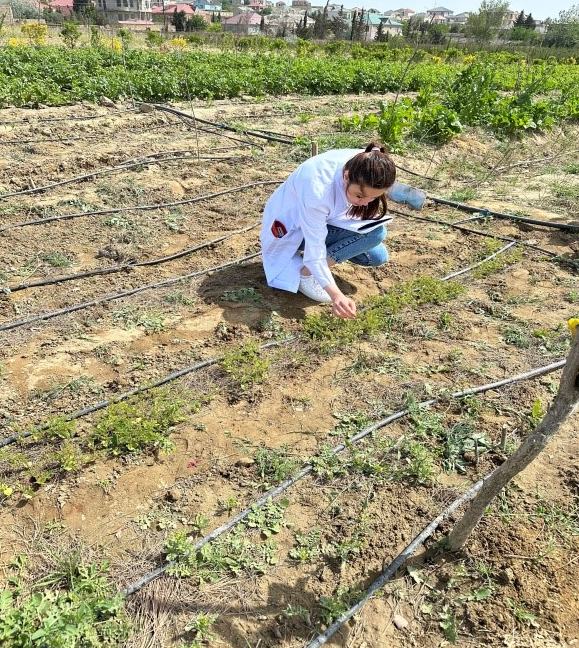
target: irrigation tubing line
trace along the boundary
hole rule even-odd
[[[38,193],[57,187],[87,180],[95,177],[118,172],[129,169],[164,162],[180,161],[186,159],[194,161],[199,160],[219,160],[221,161],[233,159],[231,156],[222,157],[216,156],[202,156],[198,157],[195,155],[176,155],[164,158],[157,158],[152,156],[159,155],[154,153],[143,157],[138,161],[129,161],[116,166],[102,169],[86,174],[81,175],[50,184],[10,193],[0,195],[0,199],[4,199],[16,196]]]
[[[520,246],[535,250],[555,258],[560,258],[560,255],[550,250],[522,241],[513,238],[472,229],[450,222],[439,219],[418,216],[404,211],[393,209],[389,207],[389,212],[408,218],[441,225],[457,229],[462,232],[474,234],[489,238],[493,238],[506,241],[512,242]]]
[[[42,143],[48,142],[59,143],[63,143],[82,140],[102,140],[103,138],[102,134],[97,135],[88,135],[72,137],[56,138],[40,138],[24,140],[23,139],[11,140],[5,140],[0,138],[0,145],[9,144],[19,144]],[[171,127],[176,126],[179,122],[169,122],[171,123],[157,124],[142,128],[129,129],[119,132],[126,135],[127,134],[135,135]]]
[[[74,280],[86,278],[92,276],[109,274],[124,271],[131,271],[133,268],[140,267],[157,265],[184,257],[206,247],[223,241],[233,236],[244,233],[258,226],[261,222],[256,222],[244,228],[236,230],[220,237],[202,243],[194,247],[183,250],[172,255],[141,262],[134,262],[97,269],[75,274],[40,281],[30,282],[14,286],[0,287],[0,292],[8,294],[33,287],[52,285]]]
[[[132,109],[119,110],[97,115],[74,117],[61,117],[41,119],[32,121],[17,120],[1,121],[0,125],[14,124],[25,125],[23,124],[36,125],[50,122],[67,121],[87,121],[102,118],[104,119],[114,115],[131,113],[132,112],[138,112],[138,108],[130,108]]]
[[[540,158],[532,158],[534,159],[520,161],[494,169],[495,172],[501,171],[508,170],[514,167],[537,164],[556,159],[565,155],[572,155],[579,152],[579,149],[574,149],[570,151],[564,151],[560,153],[548,157]]]
[[[515,242],[510,242],[502,248],[487,257],[479,262],[473,265],[450,274],[446,276],[441,279],[443,282],[448,280],[466,273],[473,269],[482,265],[487,262],[506,251],[515,245]]]
[[[240,133],[267,140],[287,144],[294,144],[294,139],[275,137],[256,131],[237,128],[203,119],[161,104],[150,103],[149,105],[159,110],[168,112],[175,115],[189,119],[224,130]]]
[[[252,253],[252,254],[242,257],[221,265],[215,266],[158,282],[144,285],[139,287],[118,293],[97,298],[89,301],[76,304],[53,312],[45,313],[23,320],[21,320],[0,326],[0,331],[6,331],[39,321],[43,321],[80,310],[103,303],[120,299],[125,297],[134,295],[144,291],[166,286],[212,272],[243,263],[260,255],[260,253]]]
[[[199,541],[191,547],[189,553],[197,551],[206,544],[230,529],[246,517],[257,507],[263,506],[267,501],[276,497],[307,475],[312,471],[313,466],[308,464],[297,473],[269,491],[251,505]],[[566,359],[558,362],[520,374],[499,381],[453,393],[452,398],[459,398],[497,388],[512,383],[536,377],[556,370],[564,366]],[[126,596],[132,594],[161,575],[177,562],[172,559],[128,586],[120,593]],[[374,431],[410,414],[410,410],[406,409],[395,413],[365,428],[348,440],[348,444],[356,442]],[[337,454],[347,447],[346,443],[340,443],[331,450],[332,454]],[[435,403],[437,399],[431,399],[419,404],[419,407],[427,407]]]
[[[468,489],[459,497],[455,500],[424,528],[422,532],[416,536],[372,584],[366,591],[363,597],[353,606],[335,621],[322,633],[305,647],[308,648],[318,648],[326,643],[331,636],[338,630],[362,608],[368,600],[372,596],[387,583],[414,553],[423,542],[430,537],[442,522],[461,505],[471,500],[482,487],[485,481],[493,473],[491,472]]]
[[[88,216],[106,215],[134,211],[143,211],[160,209],[199,202],[254,187],[275,184],[281,184],[283,180],[266,180],[239,186],[213,193],[182,200],[164,203],[160,203],[151,205],[140,205],[91,211],[62,215],[22,222],[0,227],[0,233],[6,231],[27,226],[32,226],[61,220],[65,220]]]
[[[176,371],[156,381],[137,387],[133,389],[79,410],[64,416],[65,420],[70,421],[75,420],[106,408],[115,403],[120,402],[137,394],[154,389],[177,379],[183,376],[206,367],[214,365],[222,360],[224,356],[218,356],[184,368]],[[0,448],[16,442],[21,439],[29,437],[48,428],[48,424],[28,431],[0,440]],[[282,345],[294,340],[296,336],[290,336],[281,341],[270,342],[260,346],[260,350],[264,350],[271,347]]]
[[[579,225],[572,225],[561,223],[556,223],[548,221],[543,221],[530,218],[517,216],[499,212],[480,207],[476,207],[455,201],[445,199],[429,195],[427,195],[427,199],[439,204],[451,206],[466,212],[480,214],[483,216],[491,216],[502,219],[529,224],[537,226],[563,230],[575,232],[579,232]]]

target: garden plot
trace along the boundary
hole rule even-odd
[[[375,98],[369,96],[181,105],[178,109],[206,120],[296,140],[293,145],[224,130],[164,111],[145,112],[126,104],[113,109],[88,105],[38,110],[3,110],[0,125],[0,246],[0,294],[1,554],[6,586],[26,597],[37,581],[56,590],[87,564],[92,585],[105,558],[111,591],[132,591],[125,604],[134,627],[130,634],[111,612],[113,645],[156,646],[305,646],[361,596],[383,569],[449,502],[504,460],[541,418],[558,386],[558,370],[462,398],[451,394],[556,364],[570,348],[566,319],[579,315],[576,232],[486,216],[451,227],[474,215],[430,201],[420,213],[392,204],[399,213],[389,230],[390,263],[372,271],[344,264],[335,271],[339,286],[365,308],[353,323],[334,320],[323,305],[267,287],[259,261],[259,216],[269,194],[310,151],[311,139],[321,147],[363,145],[372,135],[336,133],[335,116],[374,106]],[[555,646],[577,640],[577,440],[574,419],[548,451],[493,506],[460,556],[436,556],[436,549],[452,525],[448,520],[419,550],[416,557],[328,643],[337,646],[438,646],[444,639],[462,645]],[[417,147],[393,158],[403,168],[398,179],[424,188],[429,194],[554,224],[578,226],[579,185],[574,157],[578,132],[571,130],[509,143],[471,132],[436,150]],[[187,549],[233,519],[308,465],[308,473],[195,552]],[[335,452],[347,439],[403,409],[407,414]],[[175,562],[157,578],[147,578],[169,558]]]

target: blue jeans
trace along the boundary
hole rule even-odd
[[[363,266],[380,266],[388,261],[388,252],[383,243],[387,233],[385,226],[380,226],[367,233],[359,233],[329,225],[326,240],[327,255],[337,263],[348,260],[355,264]]]

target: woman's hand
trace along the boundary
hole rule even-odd
[[[335,316],[342,318],[351,319],[356,317],[356,306],[354,301],[346,296],[339,290],[335,284],[330,284],[324,288],[331,298],[332,300],[332,311]]]

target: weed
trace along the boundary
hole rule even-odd
[[[450,200],[458,202],[467,202],[474,199],[478,196],[478,191],[474,188],[467,187],[453,192],[450,196]]]
[[[147,335],[161,332],[165,330],[164,317],[160,312],[150,311],[140,312],[131,307],[127,307],[119,311],[114,311],[112,315],[114,319],[122,321],[125,329],[128,330],[138,327],[142,327]]]
[[[32,434],[35,439],[41,439],[41,438],[49,440],[58,439],[69,439],[73,437],[75,433],[76,425],[75,421],[68,421],[64,416],[56,416],[48,419],[44,426]]]
[[[103,225],[111,227],[115,227],[129,229],[136,229],[137,225],[134,221],[127,217],[123,215],[115,215],[103,220]]]
[[[205,516],[202,512],[198,512],[195,516],[193,520],[189,522],[189,524],[197,535],[202,535],[203,531],[209,526],[209,520],[206,515]]]
[[[572,290],[566,295],[565,296],[565,300],[570,303],[575,304],[579,304],[579,291]]]
[[[343,615],[355,604],[359,601],[363,593],[359,588],[355,587],[349,589],[342,585],[340,585],[333,597],[321,596],[318,602],[320,610],[320,615],[322,622],[328,625]]]
[[[252,287],[243,287],[238,289],[227,291],[222,294],[221,300],[228,302],[239,303],[256,303],[262,300],[261,294]]]
[[[83,453],[77,444],[67,438],[59,451],[49,455],[49,459],[55,462],[57,466],[57,470],[68,472],[78,472],[88,463],[94,459],[93,455]]]
[[[155,449],[167,452],[173,449],[173,445],[167,437],[175,424],[183,420],[181,412],[183,402],[168,390],[155,390],[146,395],[142,394],[122,402],[111,405],[96,424],[95,428],[90,438],[91,444],[107,450],[114,455],[118,455]]]
[[[276,503],[270,498],[262,507],[253,506],[252,511],[247,517],[245,521],[245,525],[250,528],[254,528],[260,531],[262,535],[266,538],[273,534],[278,534],[282,527],[288,526],[288,523],[283,519],[284,511],[289,505],[289,500],[283,498]]]
[[[446,639],[452,644],[456,643],[458,638],[456,626],[456,619],[454,613],[450,610],[449,606],[444,606],[440,614],[439,626],[440,626]]]
[[[372,422],[366,413],[361,411],[357,411],[351,414],[334,412],[331,414],[340,421],[330,434],[334,436],[346,437],[347,438],[355,434],[366,427]]]
[[[38,259],[47,263],[52,267],[61,268],[65,268],[73,266],[73,261],[68,258],[59,252],[49,252],[47,253],[43,253],[38,255]]]
[[[182,215],[171,214],[164,219],[164,223],[166,228],[172,233],[183,233],[182,223],[185,219]]]
[[[321,555],[321,532],[319,528],[314,528],[305,533],[298,531],[295,532],[296,546],[288,552],[289,557],[295,560],[303,563],[310,562]]]
[[[516,602],[513,599],[507,598],[506,601],[516,620],[522,625],[528,625],[534,627],[538,627],[538,623],[535,615],[527,610],[524,604]]]
[[[287,445],[283,444],[280,448],[274,449],[261,446],[256,452],[254,456],[254,460],[259,472],[259,476],[264,482],[261,486],[266,490],[283,481],[289,476],[295,472],[299,465],[298,461],[288,455]]]
[[[216,635],[209,631],[218,618],[218,614],[209,614],[199,613],[184,626],[184,632],[193,633],[194,645],[201,646],[201,643],[205,643],[217,639]]]
[[[262,358],[257,343],[250,341],[243,345],[226,353],[223,358],[221,365],[226,372],[231,374],[236,381],[240,384],[242,390],[245,391],[256,385],[263,383],[268,374],[271,362],[267,359]]]
[[[320,342],[322,351],[345,346],[380,332],[390,330],[398,313],[407,308],[417,308],[425,304],[434,303],[439,304],[453,299],[465,291],[465,286],[456,282],[446,282],[428,277],[420,277],[406,283],[396,284],[384,295],[367,299],[355,320],[335,318],[327,312],[307,316],[304,323],[304,330],[311,338]]]
[[[287,618],[292,618],[297,617],[301,619],[309,626],[311,625],[311,619],[309,611],[301,606],[293,606],[289,603],[282,612],[283,616]]]
[[[229,496],[225,499],[219,499],[218,502],[221,511],[226,511],[229,515],[233,511],[239,508],[239,500],[233,496]]]
[[[194,298],[188,296],[181,292],[173,292],[173,293],[166,294],[164,298],[167,303],[175,305],[193,306],[195,302]]]
[[[65,555],[59,559],[56,569],[35,584],[35,591],[29,597],[17,596],[6,589],[0,596],[0,636],[6,640],[3,644],[6,648],[18,648],[24,645],[36,648],[53,645],[56,638],[61,646],[98,646],[102,648],[116,648],[129,638],[131,628],[123,606],[123,599],[106,580],[105,574],[108,569],[108,563],[84,565],[80,557],[80,551]],[[42,588],[51,587],[59,587],[56,591]],[[21,642],[26,638],[26,644]]]
[[[480,279],[496,273],[520,261],[523,257],[523,251],[521,247],[514,250],[510,250],[487,261],[472,270],[472,276],[478,279]]]
[[[530,338],[528,333],[520,328],[515,326],[508,326],[503,328],[502,332],[502,336],[506,343],[521,348],[525,349],[530,347]]]
[[[564,166],[563,170],[565,173],[574,174],[579,174],[579,162],[573,162]]]

